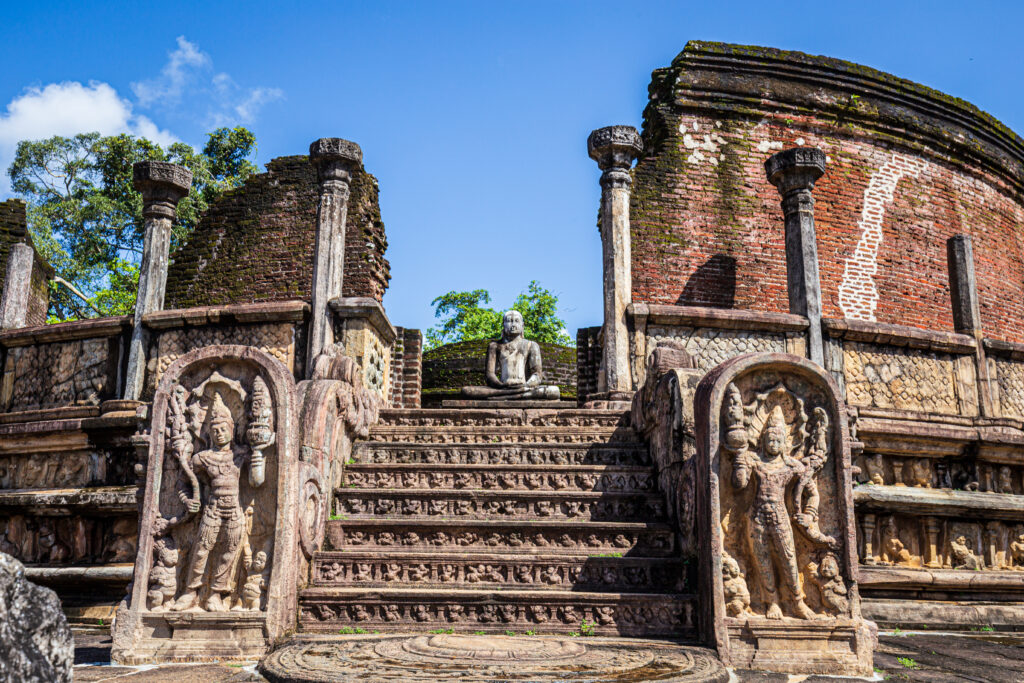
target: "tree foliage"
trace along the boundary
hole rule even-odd
[[[85,305],[65,287],[51,284],[50,321],[84,317],[90,309],[106,316],[132,313],[144,238],[141,195],[132,186],[132,165],[139,160],[173,161],[192,170],[193,184],[189,195],[179,203],[172,238],[172,250],[185,241],[212,200],[226,190],[239,185],[259,168],[251,161],[256,151],[255,135],[243,127],[216,129],[199,152],[185,143],[173,143],[165,149],[150,140],[129,135],[101,136],[97,133],[20,142],[9,170],[13,190],[27,201],[29,229],[37,247],[58,275],[86,294],[89,304]]]
[[[479,289],[466,292],[449,292],[434,299],[430,304],[435,307],[435,318],[443,319],[440,324],[427,330],[426,345],[428,350],[444,344],[462,341],[500,338],[502,331],[502,311],[483,306],[491,302],[491,296],[487,290]],[[534,280],[530,282],[526,292],[520,293],[511,307],[524,315],[524,336],[531,340],[568,346],[573,344],[563,320],[557,316],[558,297]]]

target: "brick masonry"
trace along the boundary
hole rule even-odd
[[[828,156],[828,169],[814,191],[824,315],[953,331],[945,243],[952,234],[972,235],[985,336],[1009,341],[1024,342],[1024,259],[1020,259],[1024,205],[1024,140],[973,106],[901,79],[836,60],[762,48],[691,42],[670,67],[654,71],[644,126],[645,153],[636,166],[631,208],[633,302],[723,307],[761,311],[787,311],[783,220],[779,195],[766,179],[762,163],[775,151],[795,146],[819,146]]]
[[[419,408],[421,404],[422,376],[423,370],[422,337],[421,330],[396,327],[397,336],[392,346],[390,389],[389,403],[391,408]]]
[[[0,203],[0,284],[6,278],[7,258],[11,245],[24,242],[34,247],[27,226],[26,203],[18,199],[11,199]],[[48,277],[52,277],[52,270],[37,251],[31,279],[31,290],[29,306],[26,321],[27,326],[45,324],[49,300],[48,285]]]
[[[213,203],[186,244],[173,254],[169,269],[165,308],[176,308],[310,298],[318,187],[315,170],[304,155],[276,158],[267,165],[267,172],[252,177],[242,186],[224,194]],[[380,302],[390,280],[390,266],[384,255],[388,245],[378,203],[378,185],[375,178],[360,167],[351,179],[346,234],[346,251],[343,295],[347,297],[372,297]]]

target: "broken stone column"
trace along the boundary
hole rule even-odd
[[[632,301],[630,223],[630,197],[632,181],[630,171],[633,161],[644,149],[636,128],[620,125],[593,130],[588,139],[588,155],[596,161],[603,172],[600,181],[602,189],[600,220],[603,254],[604,323],[603,334],[603,372],[599,379],[599,392],[609,392],[609,398],[627,398],[613,394],[624,394],[632,390],[629,356],[629,337],[625,310]]]
[[[806,317],[809,321],[808,334],[808,355],[813,362],[824,365],[823,345],[821,327],[821,294],[815,233],[813,188],[816,181],[826,170],[826,157],[821,149],[800,147],[780,152],[770,157],[765,164],[767,178],[780,192],[785,220],[785,234],[789,312]]]
[[[145,374],[147,334],[142,322],[143,315],[163,309],[167,272],[171,230],[178,202],[189,193],[193,173],[185,167],[168,162],[144,161],[133,164],[133,184],[143,197],[143,215],[145,223],[145,235],[126,378],[124,399],[138,400],[141,395]]]
[[[975,358],[976,371],[978,380],[980,409],[982,416],[992,417],[996,416],[995,403],[995,391],[993,387],[983,342],[983,329],[980,317],[980,309],[971,236],[964,234],[957,234],[947,240],[947,262],[954,326],[956,332],[974,337],[977,343]]]
[[[32,273],[35,259],[35,251],[29,244],[19,243],[11,246],[8,257],[2,297],[0,301],[0,329],[11,329],[24,327],[26,324],[32,291],[31,286]]]
[[[307,377],[312,377],[315,360],[334,340],[328,301],[342,296],[347,208],[350,191],[349,185],[352,173],[358,169],[362,161],[362,151],[356,143],[338,138],[321,138],[311,144],[309,154],[311,163],[316,167],[320,183],[320,197],[318,205],[312,291],[312,318],[309,335]]]

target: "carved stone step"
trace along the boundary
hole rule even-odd
[[[436,589],[375,589],[314,587],[301,591],[299,597],[299,627],[305,632],[322,632],[355,629],[384,632],[438,628],[470,633],[477,632],[593,633],[599,635],[695,637],[696,597],[688,594],[628,593],[599,593],[572,591],[505,590],[499,591]]]
[[[370,440],[389,443],[402,442],[445,445],[450,444],[510,443],[523,444],[555,443],[562,444],[626,443],[638,443],[638,436],[629,428],[572,427],[496,426],[468,426],[428,427],[412,425],[393,426],[377,425],[370,431]]]
[[[365,587],[392,586],[491,589],[495,587],[530,589],[637,592],[679,592],[685,589],[685,568],[679,559],[627,557],[598,554],[589,556],[552,554],[463,553],[461,548],[455,547],[429,552],[411,552],[399,550],[387,552],[320,552],[313,559],[313,584],[317,586],[358,586]]]
[[[529,490],[570,491],[649,492],[656,489],[656,477],[650,468],[636,467],[573,466],[551,465],[457,465],[435,464],[356,464],[345,468],[345,484],[350,487],[387,489]]]
[[[435,550],[454,546],[463,552],[548,553],[589,555],[617,553],[650,557],[672,557],[676,555],[675,534],[668,524],[652,522],[584,522],[567,520],[531,522],[527,527],[518,521],[490,520],[446,520],[357,518],[346,520],[330,520],[326,526],[326,547],[336,550],[354,551]]]
[[[547,519],[560,519],[624,521],[662,520],[666,513],[664,498],[659,494],[636,494],[595,492],[521,491],[475,491],[444,489],[419,489],[387,490],[352,488],[340,488],[335,491],[335,511],[338,516],[364,515],[401,517],[446,518],[520,518],[523,522]]]
[[[559,409],[555,410],[533,409],[386,409],[381,411],[379,421],[375,428],[392,426],[442,427],[465,426],[528,426],[548,428],[553,427],[593,427],[612,428],[629,426],[629,412],[582,409]]]
[[[556,465],[598,465],[645,466],[651,464],[646,446],[640,443],[594,444],[568,444],[550,443],[522,444],[493,443],[471,444],[423,444],[403,442],[388,443],[374,442],[357,442],[354,447],[353,458],[358,462],[371,463],[505,464]]]

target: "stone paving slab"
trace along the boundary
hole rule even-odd
[[[734,671],[736,683],[837,683],[869,680],[920,683],[1019,683],[1024,680],[1024,635],[991,633],[953,634],[913,632],[881,635],[874,659],[876,675],[874,679],[821,676],[797,676],[747,671]],[[96,683],[109,680],[124,683],[236,683],[265,682],[264,678],[255,672],[254,662],[242,665],[216,663],[151,667],[122,667],[109,665],[110,633],[93,630],[75,632],[76,654],[74,676],[75,682]]]

